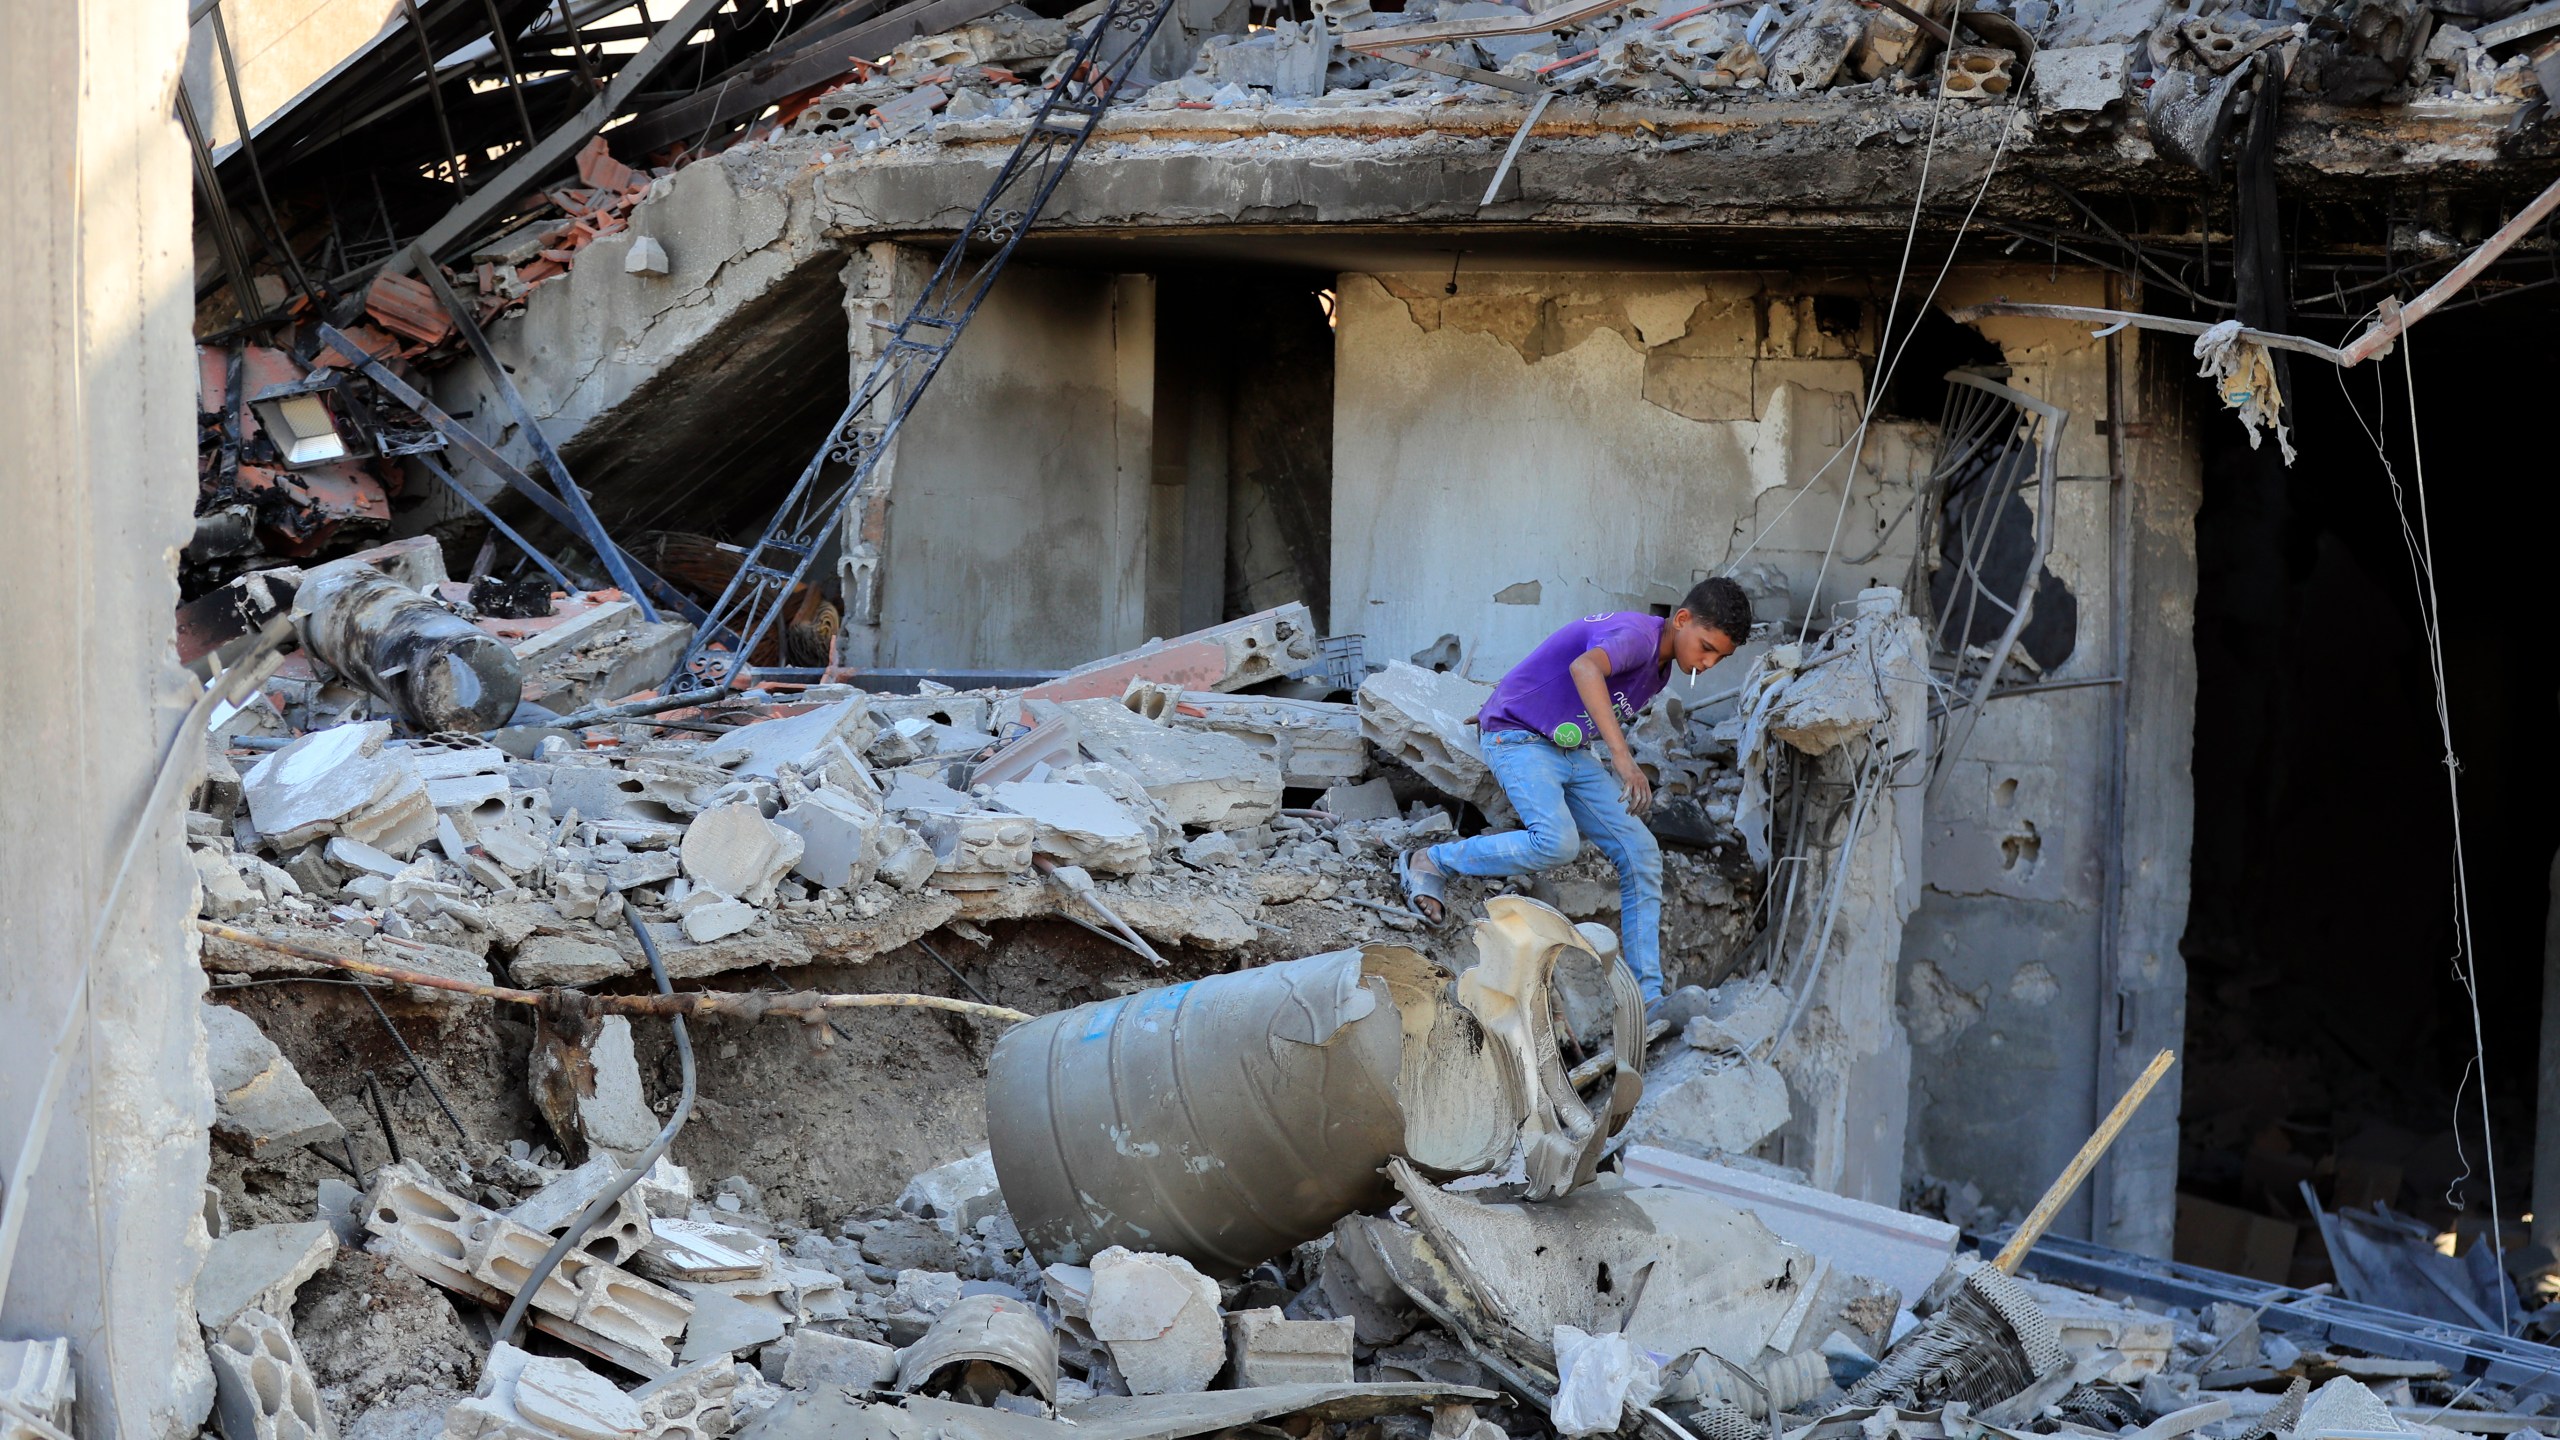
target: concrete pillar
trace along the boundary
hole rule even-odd
[[[175,552],[188,539],[194,487],[189,164],[172,108],[184,45],[184,7],[164,0],[16,0],[0,9],[0,249],[11,269],[0,291],[0,435],[0,573],[8,576],[9,624],[0,627],[0,663],[17,680],[0,767],[0,1005],[12,1043],[0,1049],[0,1156],[16,1154],[47,1060],[36,1040],[65,1012],[113,866],[191,691],[171,658]],[[90,986],[68,1091],[55,1099],[50,1142],[25,1197],[30,1208],[0,1320],[0,1337],[68,1336],[78,1356],[81,1434],[133,1437],[192,1435],[209,1409],[212,1385],[191,1311],[191,1284],[207,1243],[199,1216],[212,1108],[197,1012],[204,984],[187,927],[194,884],[176,813],[157,816]]]

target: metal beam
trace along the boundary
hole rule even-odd
[[[470,430],[392,371],[350,337],[325,322],[316,327],[320,339],[337,352],[350,357],[358,368],[399,402],[442,432],[450,444],[478,461],[564,528],[577,531],[577,522],[568,507],[546,487],[531,479]],[[622,558],[638,581],[687,618],[699,624],[705,615],[701,608],[624,551]]]
[[[684,6],[617,73],[603,93],[590,100],[569,122],[531,145],[506,169],[432,225],[416,242],[432,258],[470,237],[516,199],[534,187],[612,119],[619,109],[728,0],[687,0]],[[385,264],[385,273],[407,274],[414,250],[397,253]]]
[[[453,290],[439,266],[413,250],[409,257],[437,296],[489,378],[576,519],[576,526],[617,584],[637,603],[645,620],[655,622],[658,616],[646,593],[641,590],[618,545],[606,531],[554,445],[550,441],[486,339],[473,314]]]

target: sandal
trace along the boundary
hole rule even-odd
[[[1396,867],[1407,909],[1426,924],[1435,928],[1444,923],[1450,913],[1446,894],[1446,876],[1438,872],[1419,872],[1413,868],[1412,861],[1421,851],[1409,851],[1399,857]],[[1437,908],[1437,915],[1424,908],[1425,901]]]

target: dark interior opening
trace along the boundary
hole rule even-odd
[[[2515,422],[2548,402],[2538,366],[2497,360],[2540,353],[2558,307],[2536,295],[2443,314],[2416,329],[2413,359],[2429,495],[2420,515],[2405,360],[2397,354],[2347,372],[2297,357],[2288,390],[2297,463],[2284,466],[2271,436],[2254,452],[2234,417],[2213,409],[2203,418],[2203,501],[2198,523],[2196,802],[2179,1214],[2180,1256],[2307,1285],[2330,1276],[2301,1188],[2309,1180],[2325,1208],[2382,1203],[2474,1244],[2490,1214],[2470,1005],[2455,972],[2454,827],[2417,586],[2392,492],[2396,472],[2411,527],[2431,536],[2453,744],[2461,759],[2461,807],[2498,1187],[2508,1249],[2521,1249],[2530,1188],[2546,915],[2560,813],[2560,775],[2536,750],[2560,714],[2542,637],[2546,594],[2538,567],[2501,559],[2507,542],[2560,524],[2560,503],[2532,430]],[[2246,1215],[2299,1226],[2291,1244]]]
[[[1150,576],[1151,630],[1169,635],[1296,601],[1307,604],[1321,629],[1328,624],[1334,357],[1329,273],[1228,267],[1212,270],[1173,269],[1159,272]]]

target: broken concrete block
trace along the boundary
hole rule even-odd
[[[1074,783],[1012,781],[996,785],[987,790],[987,801],[1003,810],[1030,817],[1035,823],[1034,851],[1064,864],[1115,873],[1133,873],[1146,869],[1153,854],[1149,836],[1143,825],[1101,789]]]
[[[613,600],[595,604],[546,626],[515,645],[512,652],[521,664],[529,668],[556,654],[564,653],[587,641],[612,634],[639,622],[638,606],[630,600]]]
[[[790,1318],[773,1308],[709,1289],[692,1289],[693,1311],[684,1334],[679,1363],[689,1365],[758,1348],[784,1336]]]
[[[690,906],[683,911],[681,923],[688,940],[697,945],[708,944],[751,928],[761,916],[761,911],[741,901],[721,898],[711,898],[706,903]]]
[[[680,848],[685,874],[699,885],[725,898],[761,904],[771,901],[774,886],[799,861],[805,847],[801,836],[766,819],[756,804],[737,801],[702,812],[687,829]]]
[[[454,1404],[448,1415],[447,1440],[584,1440],[641,1435],[639,1409],[619,1387],[585,1366],[563,1359],[533,1356],[513,1345],[500,1344],[490,1351],[476,1396]]]
[[[592,1146],[627,1157],[637,1155],[655,1141],[662,1125],[648,1105],[634,1051],[630,1022],[623,1016],[608,1016],[599,1021],[589,1051],[595,1078],[594,1092],[577,1096],[578,1128]]]
[[[1483,761],[1475,727],[1470,722],[1492,695],[1492,687],[1449,672],[1430,671],[1404,662],[1391,662],[1386,669],[1362,682],[1355,702],[1366,738],[1444,794],[1485,807],[1499,798],[1499,788]]]
[[[1691,1018],[1681,1032],[1684,1043],[1696,1049],[1746,1055],[1757,1053],[1784,1028],[1790,1006],[1789,996],[1762,976],[1725,982],[1705,995],[1705,1013]]]
[[[1382,821],[1397,819],[1399,812],[1392,786],[1385,778],[1377,778],[1355,785],[1338,785],[1327,788],[1319,806],[1346,823]]]
[[[631,972],[633,967],[620,953],[609,946],[565,935],[532,935],[521,943],[508,967],[518,984],[537,987],[581,985]]]
[[[738,727],[700,752],[703,763],[722,767],[738,775],[775,779],[786,765],[808,774],[842,760],[864,775],[869,773],[859,758],[876,734],[869,716],[867,699],[857,696],[793,716]]]
[[[930,881],[940,861],[932,847],[903,826],[890,825],[884,829],[883,846],[887,853],[878,865],[876,876],[903,891],[915,891]]]
[[[931,848],[935,864],[932,882],[944,889],[983,889],[1002,884],[1006,876],[1030,872],[1037,824],[1027,817],[993,814],[942,814],[911,810],[910,823]]]
[[[227,1006],[205,1004],[202,1009],[207,1041],[208,1069],[217,1101],[214,1135],[233,1148],[260,1159],[297,1146],[338,1141],[346,1130],[316,1097],[291,1064],[248,1016]]]
[[[772,822],[800,836],[804,845],[793,872],[826,889],[857,889],[869,882],[875,872],[882,815],[868,802],[827,786],[797,795]]]
[[[487,1303],[503,1306],[549,1247],[553,1238],[434,1185],[406,1164],[382,1166],[363,1207],[365,1228],[379,1238],[373,1246],[432,1282]],[[693,1307],[686,1298],[587,1253],[574,1251],[564,1257],[530,1299],[536,1324],[555,1336],[643,1374],[661,1374],[673,1365],[672,1339],[683,1330]]]
[[[1200,869],[1240,866],[1244,859],[1243,852],[1230,834],[1212,831],[1186,841],[1177,852],[1185,863]]]
[[[257,831],[279,852],[288,852],[333,834],[342,834],[404,858],[433,837],[435,811],[423,783],[402,752],[384,749],[389,723],[376,721],[316,731],[265,757],[243,777],[244,796]]]
[[[233,1318],[222,1330],[208,1338],[207,1352],[216,1380],[215,1418],[226,1440],[333,1440],[335,1431],[320,1401],[317,1387],[284,1322],[260,1310],[248,1310]]]
[[[1182,696],[1182,705],[1206,712],[1199,718],[1176,711],[1171,722],[1182,728],[1215,731],[1240,739],[1280,767],[1285,787],[1317,789],[1359,781],[1369,772],[1369,751],[1353,704],[1249,695],[1223,696],[1193,693]]]
[[[2117,1365],[2098,1378],[2105,1383],[2139,1389],[2146,1378],[2164,1373],[2175,1355],[2175,1324],[2168,1316],[2073,1289],[2018,1277],[2018,1284],[2055,1323],[2066,1348],[2076,1355],[2109,1352],[2121,1357]],[[2352,1418],[2332,1418],[2331,1423],[2339,1430],[2359,1428]],[[2302,1435],[2333,1433],[2327,1427],[2315,1432],[2306,1426],[2297,1430]]]
[[[555,1235],[564,1230],[619,1178],[624,1162],[611,1153],[598,1153],[576,1168],[556,1178],[505,1212],[509,1218],[536,1231]],[[629,1190],[589,1229],[580,1249],[612,1263],[627,1265],[651,1240],[651,1221],[641,1201]]]
[[[625,273],[664,276],[670,272],[670,261],[662,244],[653,236],[641,235],[633,238],[627,249],[623,266]]]
[[[1146,720],[1115,701],[1086,700],[1066,705],[1087,751],[1097,760],[1128,773],[1181,826],[1219,830],[1244,829],[1266,822],[1278,812],[1282,788],[1279,765],[1231,735],[1180,729]]]
[[[792,1337],[778,1376],[780,1384],[797,1390],[836,1385],[864,1391],[886,1388],[897,1380],[900,1352],[889,1346],[804,1328]]]
[[[2131,46],[2121,42],[2037,50],[2030,63],[2038,120],[2061,124],[2067,129],[2082,129],[2125,99],[2133,67]]]
[[[290,1314],[294,1296],[304,1281],[327,1265],[337,1250],[338,1240],[329,1223],[318,1221],[260,1226],[229,1232],[214,1241],[195,1280],[194,1299],[198,1321],[209,1330],[221,1330],[245,1310],[260,1310],[272,1315]]]
[[[910,1268],[901,1270],[896,1278],[892,1300],[893,1308],[928,1317],[939,1317],[960,1300],[960,1281],[957,1275],[944,1272]]]
[[[973,1234],[980,1219],[1003,1213],[1004,1205],[990,1151],[982,1150],[966,1157],[920,1173],[912,1178],[896,1200],[899,1208],[911,1214],[935,1219],[946,1233]]]
[[[1185,689],[1227,693],[1304,669],[1318,659],[1318,635],[1306,605],[1293,603],[1100,660],[1024,692],[1023,700],[1077,700],[1101,697],[1116,700],[1135,679],[1177,684]]]
[[[227,741],[217,735],[207,735],[203,772],[191,788],[188,809],[227,822],[239,812],[243,799],[242,776],[227,754]]]
[[[190,858],[197,872],[200,886],[198,914],[208,919],[225,920],[237,917],[257,907],[262,901],[261,893],[243,880],[229,855],[206,846],[190,846]]]
[[[570,1360],[534,1356],[514,1346],[501,1344],[490,1351],[476,1396],[454,1404],[446,1419],[445,1440],[718,1440],[734,1427],[733,1409],[739,1381],[734,1364],[725,1359],[685,1368],[626,1393],[605,1377]]]
[[[1775,1067],[1763,1061],[1684,1048],[1648,1070],[1643,1094],[1625,1131],[1626,1143],[1653,1145],[1690,1155],[1747,1154],[1785,1125],[1792,1114],[1785,1079]]]
[[[1093,1258],[1090,1323],[1094,1336],[1108,1345],[1113,1359],[1134,1396],[1204,1392],[1226,1362],[1226,1343],[1218,1311],[1219,1287],[1186,1261],[1174,1256],[1136,1253],[1116,1245]]]
[[[0,1341],[0,1434],[11,1440],[53,1440],[8,1423],[11,1416],[28,1416],[49,1425],[66,1437],[72,1432],[77,1380],[67,1339]]]
[[[1354,1320],[1346,1317],[1323,1320],[1287,1320],[1276,1307],[1238,1311],[1227,1316],[1232,1352],[1231,1383],[1238,1388],[1299,1383],[1350,1383],[1353,1377]]]

